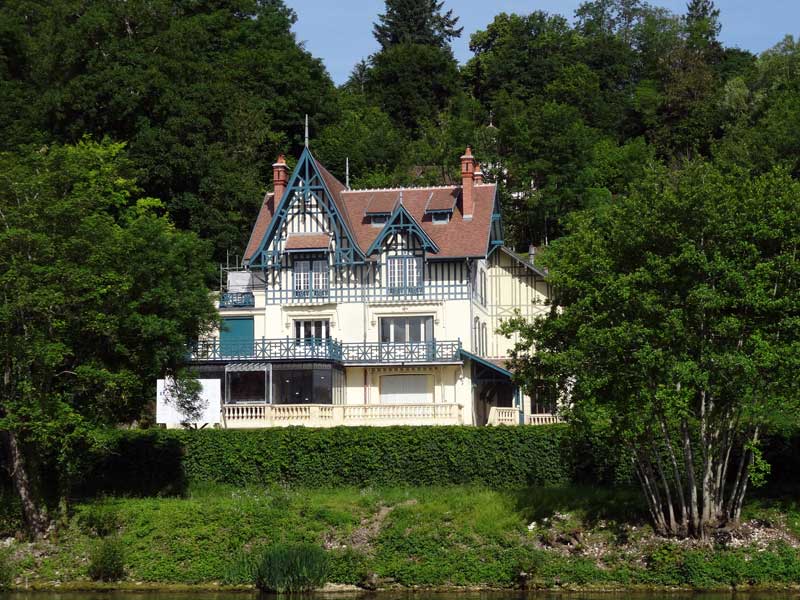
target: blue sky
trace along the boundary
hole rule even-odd
[[[372,24],[384,7],[384,0],[284,0],[297,12],[298,20],[294,27],[297,37],[313,55],[322,59],[335,82],[340,85],[346,80],[354,64],[374,52],[378,47],[372,35]],[[800,35],[800,0],[717,0],[716,4],[721,12],[722,29],[721,38],[726,45],[737,46],[758,53],[776,44],[787,34]],[[446,0],[446,7],[453,9],[464,29],[463,36],[453,42],[455,57],[463,64],[470,56],[468,46],[470,33],[486,27],[496,13],[503,12],[528,13],[536,9],[571,17],[582,0]],[[684,12],[687,0],[651,0],[651,4],[663,6],[675,12]]]

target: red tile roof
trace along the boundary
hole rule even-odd
[[[243,257],[244,260],[249,261],[258,248],[263,238],[266,233],[275,211],[275,203],[274,194],[269,191],[265,196],[254,226]]]
[[[475,207],[472,220],[463,219],[461,203],[461,186],[447,186],[420,188],[402,188],[404,206],[439,248],[440,252],[431,256],[436,258],[485,257],[488,251],[496,185],[488,183],[475,185],[473,194]],[[368,209],[373,212],[378,206],[383,209],[388,206],[390,212],[398,200],[401,189],[347,190],[325,167],[315,160],[315,164],[332,196],[346,226],[352,234],[361,251],[365,253],[382,229],[374,226],[366,215]],[[275,213],[275,201],[271,193],[265,197],[244,255],[245,260],[249,260],[258,248]],[[449,207],[456,204],[448,223],[434,225],[431,214],[425,214],[426,207]]]
[[[287,236],[285,246],[285,250],[303,250],[328,249],[331,238],[326,234],[302,233],[292,233]]]
[[[466,257],[484,257],[488,251],[495,192],[495,184],[483,184],[474,187],[475,208],[472,220],[464,220],[461,210],[461,186],[426,188],[403,188],[403,201],[404,206],[440,250],[434,257],[439,258]],[[366,251],[382,229],[373,226],[365,214],[366,205],[379,199],[386,202],[394,202],[399,195],[400,189],[387,190],[346,190],[341,193],[342,203],[349,214],[353,227],[352,231],[359,246]],[[431,215],[425,213],[425,208],[430,197],[435,206],[452,206],[455,198],[456,206],[447,224],[434,224]]]

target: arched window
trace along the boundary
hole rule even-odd
[[[482,341],[482,355],[485,356],[488,354],[488,335],[487,324],[483,322],[482,327],[481,335]]]
[[[475,317],[473,324],[473,350],[478,354],[480,354],[480,322],[478,317]]]

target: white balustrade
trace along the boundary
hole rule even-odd
[[[312,404],[292,405],[240,404],[228,404],[223,407],[223,426],[229,428],[259,428],[281,426],[331,427],[341,425],[366,425],[379,426],[402,425],[463,425],[462,408],[461,404],[397,404],[375,405],[332,405]]]
[[[520,422],[520,413],[519,409],[511,407],[497,407],[495,406],[490,408],[490,410],[487,422],[488,425],[518,425]]]
[[[526,415],[526,424],[533,425],[546,425],[560,423],[564,422],[560,416],[549,413],[543,413],[539,414],[532,414]]]

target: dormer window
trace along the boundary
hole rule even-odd
[[[450,213],[446,212],[437,212],[432,214],[432,224],[445,224],[449,223],[450,217]]]
[[[388,214],[375,214],[370,216],[370,222],[373,227],[383,227],[387,223],[389,216]]]

